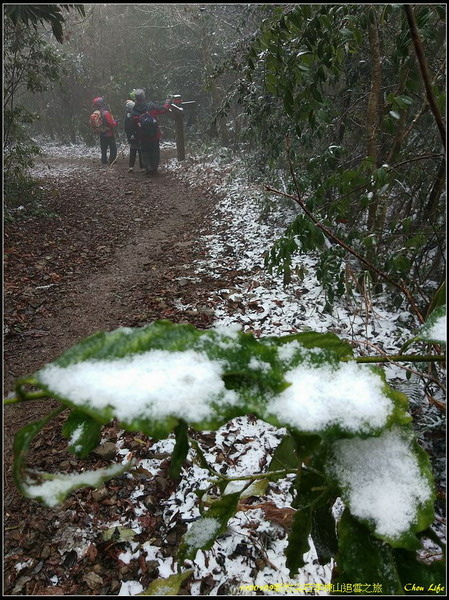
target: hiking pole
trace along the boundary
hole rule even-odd
[[[117,140],[118,138],[122,143],[123,146],[120,152],[119,152],[114,160],[109,166],[108,169],[109,170],[117,160],[123,153],[127,145],[128,144],[124,144],[121,138],[117,136]]]

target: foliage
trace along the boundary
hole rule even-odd
[[[429,457],[415,442],[405,396],[387,386],[381,371],[368,367],[371,386],[379,387],[382,397],[374,401],[375,407],[385,402],[388,408],[381,419],[366,414],[360,421],[355,407],[345,418],[337,417],[338,401],[334,399],[323,411],[324,421],[314,424],[294,416],[295,409],[277,410],[278,403],[295,383],[293,374],[302,369],[318,373],[323,369],[331,369],[333,382],[337,379],[344,364],[357,364],[350,346],[334,335],[309,332],[281,337],[256,338],[236,330],[198,330],[191,326],[160,321],[138,329],[122,328],[113,332],[95,334],[67,351],[52,363],[16,383],[17,398],[7,403],[22,402],[50,397],[58,399],[61,405],[46,417],[19,430],[15,442],[14,478],[24,496],[38,499],[50,506],[62,501],[76,487],[89,486],[93,487],[134,467],[132,463],[70,476],[30,471],[26,466],[26,454],[34,438],[51,419],[67,408],[70,412],[63,429],[70,451],[84,458],[97,446],[102,426],[115,418],[123,429],[159,438],[175,433],[176,441],[172,461],[172,476],[179,476],[189,447],[189,429],[216,429],[233,417],[250,413],[276,426],[286,427],[289,433],[277,448],[264,478],[268,482],[291,473],[297,474],[293,483],[295,516],[286,554],[291,575],[301,568],[312,535],[322,565],[336,557],[337,565],[333,581],[352,585],[361,581],[381,585],[385,594],[403,593],[411,569],[416,568],[425,582],[441,583],[441,571],[418,563],[415,554],[434,518],[434,492]],[[143,595],[153,595],[162,589],[177,589],[191,571],[182,572],[182,564],[185,558],[193,559],[197,551],[210,549],[218,535],[225,534],[229,520],[236,513],[241,492],[225,493],[226,477],[221,476],[221,496],[209,502],[201,517],[187,531],[178,550],[179,575],[171,581],[156,580]],[[395,489],[393,503],[383,507],[383,512],[402,510],[407,516],[402,525],[384,525],[372,502],[361,506],[357,495],[364,490],[371,498],[384,492],[374,482],[384,482],[386,464],[398,464],[397,476],[403,478],[402,469],[413,479]],[[216,375],[215,385],[196,376],[190,364],[191,359]],[[346,505],[336,533],[332,507],[340,496]],[[356,454],[365,482],[359,480],[352,460],[345,466],[345,452]],[[320,392],[314,397],[314,384],[309,382],[307,389],[316,410],[322,410]],[[119,381],[124,381],[126,368],[132,371],[132,382],[118,390]],[[205,458],[197,442],[191,443],[201,465]],[[433,327],[442,309],[438,308],[427,326]],[[301,406],[304,391],[295,397],[295,405]],[[425,328],[419,334],[419,340],[429,340]],[[353,387],[362,375],[354,371]],[[365,406],[372,402],[366,389]],[[176,402],[167,397],[175,389]],[[131,393],[133,401],[124,400]],[[302,416],[310,414],[310,406]]]
[[[29,129],[74,142],[80,137],[89,140],[87,117],[93,96],[104,95],[118,119],[129,89],[143,86],[156,101],[175,91],[198,103],[197,119],[187,123],[192,136],[217,136],[230,147],[241,148],[254,176],[265,181],[275,179],[290,198],[301,197],[316,222],[301,212],[267,256],[267,267],[282,270],[286,284],[293,281],[292,258],[296,252],[320,252],[318,275],[327,296],[329,311],[335,298],[344,293],[348,257],[342,246],[328,243],[317,221],[372,262],[373,266],[397,280],[410,279],[413,292],[423,299],[423,314],[430,315],[426,324],[409,343],[430,344],[441,351],[441,341],[434,337],[434,326],[445,312],[442,286],[432,300],[433,290],[441,284],[444,249],[444,158],[434,120],[427,106],[421,76],[414,59],[408,26],[401,5],[149,5],[90,5],[88,15],[80,5],[5,5],[4,117],[5,195],[11,206],[38,193],[26,173],[39,149],[29,136]],[[301,566],[311,535],[321,562],[338,561],[333,581],[353,585],[368,576],[388,594],[401,593],[412,572],[428,584],[441,581],[440,565],[425,566],[416,560],[416,549],[433,519],[433,495],[419,502],[410,525],[397,536],[381,531],[373,518],[358,512],[351,485],[335,467],[337,451],[358,440],[382,444],[385,435],[396,434],[407,449],[428,489],[432,487],[428,456],[416,445],[404,396],[388,387],[379,371],[372,370],[393,410],[382,425],[328,423],[311,431],[272,409],[273,403],[291,387],[290,372],[302,366],[325,367],[338,374],[341,365],[356,362],[349,347],[335,336],[311,333],[258,340],[248,335],[198,331],[191,327],[157,323],[147,328],[95,335],[74,347],[49,366],[17,383],[19,402],[56,396],[61,407],[40,421],[24,427],[16,436],[14,474],[19,489],[26,495],[54,505],[79,486],[95,486],[134,467],[130,464],[72,477],[26,471],[26,456],[31,444],[47,422],[63,410],[70,410],[62,432],[67,439],[69,451],[84,459],[97,444],[102,426],[116,417],[123,428],[159,438],[174,433],[176,441],[170,474],[178,478],[190,444],[202,461],[201,448],[189,438],[189,428],[216,428],[235,416],[250,413],[290,431],[273,458],[267,482],[293,470],[296,515],[286,555],[292,574]],[[51,368],[60,373],[91,361],[127,360],[147,352],[203,355],[220,369],[220,390],[205,401],[205,415],[190,419],[173,411],[159,418],[150,409],[130,418],[120,412],[120,400],[100,408],[70,396],[45,378]],[[432,76],[432,92],[441,111],[444,107],[444,9],[436,4],[413,8]],[[211,546],[237,509],[239,494],[226,494],[222,494],[187,533],[179,550],[179,561]],[[168,589],[175,593],[190,573],[186,571],[165,582],[155,582],[144,595],[157,595]],[[332,507],[339,496],[347,505],[335,531]],[[64,41],[64,52],[47,38],[44,25],[49,23],[58,42]]]
[[[4,27],[5,38],[4,51],[4,134],[3,145],[4,157],[5,201],[7,208],[15,208],[19,204],[34,203],[38,188],[28,173],[29,168],[33,166],[33,158],[40,154],[40,149],[30,136],[30,126],[39,118],[39,114],[28,109],[23,103],[24,94],[29,93],[34,94],[45,91],[50,83],[58,80],[61,63],[61,57],[55,48],[43,39],[42,35],[27,25],[30,20],[36,28],[37,21],[46,20],[48,8],[50,22],[60,13],[56,4],[54,9],[50,5],[35,6],[7,5],[5,9],[7,18]],[[58,19],[59,27],[54,26],[59,33],[60,19]]]
[[[38,28],[38,23],[42,24],[47,23],[51,24],[52,32],[58,42],[63,43],[63,24],[65,20],[62,14],[63,8],[67,11],[74,7],[82,16],[86,16],[83,5],[75,5],[71,4],[65,5],[5,5],[5,15],[10,18],[13,24],[16,25],[20,22],[24,24],[27,28],[29,24],[33,26],[36,31]]]
[[[37,133],[73,142],[80,138],[90,143],[94,140],[86,124],[93,97],[104,96],[114,116],[121,121],[125,101],[130,90],[139,87],[146,90],[147,97],[161,102],[170,94],[181,94],[183,99],[196,101],[195,110],[186,111],[185,123],[191,140],[212,135],[211,125],[215,105],[219,106],[223,92],[221,87],[210,83],[210,75],[216,62],[224,57],[236,31],[245,28],[242,17],[246,10],[244,6],[232,5],[201,7],[197,5],[169,5],[155,4],[121,5],[90,5],[86,19],[80,22],[73,13],[67,17],[64,47],[66,73],[61,80],[61,86],[34,98],[43,119],[34,126]],[[170,118],[161,117],[165,137],[174,136],[174,129]],[[51,117],[55,109],[61,112],[61,122],[56,125]]]
[[[236,76],[227,97],[229,103],[236,102],[243,106],[246,126],[242,133],[246,154],[254,171],[268,179],[278,179],[279,169],[284,175],[281,180],[283,192],[302,197],[318,220],[370,261],[378,269],[398,281],[412,277],[412,293],[425,298],[422,308],[424,312],[435,282],[441,283],[444,266],[444,161],[438,129],[428,107],[422,79],[415,59],[405,12],[400,5],[291,5],[275,7],[262,24],[256,35],[243,41],[227,59],[216,77],[233,70]],[[442,109],[445,100],[443,72],[444,11],[438,6],[413,7],[432,76],[432,89],[437,105]],[[312,226],[301,225],[301,244],[292,243],[292,229],[298,228],[298,218],[287,230],[268,258],[269,268],[279,268],[286,273],[286,282],[290,281],[291,254],[323,249]],[[341,274],[348,256],[333,248],[320,275],[330,306],[334,298],[342,294]],[[371,271],[374,282],[378,280],[376,270]],[[284,143],[287,136],[289,142],[287,150]]]
[[[425,314],[434,287],[442,282],[445,248],[444,198],[445,164],[438,132],[426,99],[421,74],[415,59],[407,20],[401,5],[346,5],[342,6],[312,5],[92,5],[81,23],[73,11],[66,16],[64,52],[61,56],[65,69],[59,85],[28,98],[41,116],[33,125],[33,132],[74,143],[80,138],[95,143],[87,122],[93,96],[104,95],[115,117],[121,120],[124,101],[131,88],[143,87],[152,99],[161,100],[170,92],[197,102],[194,112],[186,112],[187,139],[218,137],[229,147],[241,149],[255,179],[277,182],[285,193],[301,196],[317,219],[374,266],[369,272],[376,292],[381,289],[380,270],[396,281],[412,279],[411,292]],[[344,292],[343,273],[349,266],[358,280],[366,269],[335,247],[322,246],[313,226],[302,221],[300,246],[292,242],[290,227],[267,258],[267,266],[284,271],[286,284],[291,282],[291,257],[296,253],[325,249],[319,275],[331,310],[333,300]],[[439,6],[418,6],[413,8],[432,78],[433,96],[441,111],[444,106],[444,13]],[[174,134],[170,118],[161,119],[166,137]],[[397,295],[392,298],[398,307],[403,299]]]

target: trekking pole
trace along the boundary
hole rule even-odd
[[[117,140],[118,138],[122,143],[123,146],[119,153],[118,153],[116,157],[109,166],[108,169],[109,170],[117,160],[123,153],[125,149],[127,144],[124,144],[121,138],[117,136]]]

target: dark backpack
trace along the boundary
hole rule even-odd
[[[136,133],[131,113],[127,113],[125,118],[124,125],[124,130],[128,140],[129,141],[131,136],[132,136]]]
[[[139,116],[138,121],[138,130],[140,131],[141,135],[145,137],[152,138],[156,136],[158,132],[158,125],[156,120],[149,112],[145,112]]]

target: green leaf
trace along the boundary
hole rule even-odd
[[[22,485],[22,491],[26,497],[36,499],[40,501],[48,507],[53,507],[64,501],[67,496],[73,491],[83,487],[98,487],[103,483],[123,473],[133,467],[134,463],[129,463],[125,465],[117,464],[105,469],[99,469],[95,471],[85,471],[81,473],[66,474],[55,474],[39,472],[35,474],[41,482],[37,483],[28,478]]]
[[[210,470],[210,467],[201,448],[196,440],[192,439],[190,443],[192,447],[195,451],[200,467],[207,470]]]
[[[415,235],[411,238],[405,242],[404,247],[409,248],[415,249],[423,247],[427,242],[426,236],[424,234],[420,233],[416,235]]]
[[[302,332],[302,333],[283,336],[282,338],[267,337],[260,340],[261,344],[275,344],[280,347],[293,342],[297,342],[306,349],[319,348],[325,351],[323,354],[317,352],[317,360],[319,364],[325,361],[324,357],[332,362],[335,357],[341,358],[353,356],[353,350],[350,344],[340,339],[337,335],[330,333]],[[292,358],[291,363],[285,363],[286,368],[291,368],[291,364],[295,364],[301,353]]]
[[[315,509],[319,506],[324,505],[327,501],[328,494],[331,489],[324,474],[320,474],[315,468],[312,470],[303,470],[297,477],[294,484],[296,495],[292,503],[293,507],[302,509],[311,508]],[[312,463],[316,468],[316,461]],[[306,469],[311,467],[309,465]]]
[[[74,409],[70,413],[62,429],[62,434],[70,441],[69,451],[81,458],[85,458],[91,451],[99,445],[101,438],[101,430],[102,426],[99,422],[87,415]]]
[[[398,108],[403,109],[408,107],[412,105],[413,104],[413,100],[408,96],[402,95],[404,96],[396,96],[392,98],[392,104],[396,105]]]
[[[392,265],[394,269],[395,269],[399,272],[405,274],[410,272],[411,266],[410,261],[405,255],[401,254],[398,255],[392,259]]]
[[[364,586],[367,594],[375,592],[386,595],[394,595],[403,593],[401,582],[397,572],[392,549],[373,537],[368,529],[352,517],[349,511],[345,510],[338,524],[338,551],[336,559],[336,576],[333,580],[333,589],[336,593],[344,586],[351,585],[353,593],[363,594],[361,587],[360,591],[353,586]]]
[[[227,494],[212,504],[208,511],[204,513],[202,517],[190,525],[190,527],[184,535],[178,551],[178,561],[182,563],[186,559],[194,560],[198,550],[207,550],[211,548],[218,536],[226,532],[228,520],[235,515],[240,496],[240,492]]]
[[[285,92],[284,97],[284,106],[287,114],[291,115],[293,106],[293,96],[291,90],[287,89]]]
[[[437,308],[431,313],[425,323],[421,328],[418,334],[414,339],[436,344],[446,345],[446,333],[447,329],[446,320],[446,305]]]
[[[120,527],[116,526],[105,530],[103,534],[103,540],[106,541],[113,540],[117,542],[128,542],[133,540],[138,534],[138,532],[132,529],[124,527]]]
[[[245,371],[247,379],[249,374],[248,363],[253,353],[251,348],[258,345],[253,337],[245,334],[223,335],[213,331],[201,332],[189,325],[176,325],[160,321],[146,327],[133,330],[122,328],[113,332],[96,334],[76,346],[36,374],[39,387],[69,406],[79,409],[102,423],[106,423],[116,417],[127,430],[142,432],[152,437],[165,437],[174,429],[185,413],[199,414],[199,418],[189,418],[190,423],[203,428],[216,428],[234,416],[246,412],[243,408],[238,406],[238,396],[227,391],[228,379],[232,377],[240,378],[239,372]],[[192,388],[191,376],[185,362],[185,353],[190,351],[191,369],[197,368],[199,362],[203,364],[205,381],[210,376],[215,382],[216,393],[203,392],[203,383],[197,379],[195,385],[199,395],[203,396],[203,405],[198,413],[197,407],[201,405],[201,398],[180,399],[184,404],[184,410],[170,409],[170,403],[159,402],[153,387],[141,389],[140,395],[150,394],[150,398],[144,402],[145,410],[130,410],[136,402],[134,398],[128,403],[121,398],[130,393],[118,370],[126,370],[137,362],[140,379],[148,378],[144,366],[151,370],[154,356],[162,367],[151,377],[162,378],[166,384],[156,384],[162,398],[181,385],[187,391]],[[68,377],[77,377],[81,370],[84,374],[74,396],[72,385],[64,383]],[[98,397],[110,380],[110,398],[99,402]],[[273,383],[275,378],[262,374],[268,384]],[[139,387],[139,378],[134,377],[130,385]],[[184,365],[183,375],[178,374],[178,365]],[[99,370],[102,370],[103,384],[99,383]],[[278,373],[278,385],[282,383],[282,374]]]
[[[169,471],[170,478],[177,479],[180,477],[181,470],[189,449],[188,430],[188,425],[183,421],[174,429],[176,441],[172,456]]]
[[[429,564],[418,561],[416,552],[395,549],[394,556],[397,571],[400,577],[404,590],[407,595],[413,595],[446,594],[446,560],[434,560]]]
[[[390,430],[384,431],[380,436],[363,439],[357,438],[336,441],[333,446],[334,461],[329,461],[326,467],[328,473],[340,487],[342,499],[350,509],[353,516],[361,521],[376,537],[394,547],[414,550],[420,547],[416,534],[428,528],[433,521],[435,496],[434,485],[429,457],[417,443],[411,426],[396,426]]]
[[[392,388],[386,384],[386,380],[385,371],[378,367],[372,367],[373,370],[378,373],[380,377],[384,380],[384,386],[383,390],[384,394],[392,400],[393,408],[391,415],[387,420],[387,428],[391,427],[394,425],[406,425],[412,422],[412,418],[408,411],[409,405],[408,400],[406,395]]]
[[[269,478],[260,478],[252,481],[249,478],[247,481],[243,480],[226,482],[226,480],[223,480],[226,485],[222,493],[225,495],[239,491],[241,500],[252,497],[261,497],[265,495],[269,484]]]
[[[13,467],[13,476],[18,489],[27,497],[27,487],[25,483],[26,456],[32,442],[37,435],[49,422],[63,411],[65,407],[59,407],[40,420],[29,424],[20,429],[15,435],[13,447],[14,458]]]
[[[332,498],[332,502],[329,502],[323,505],[319,505],[312,513],[312,523],[311,534],[318,559],[321,565],[325,565],[335,558],[338,548],[335,519],[332,513],[332,508],[335,498]]]
[[[301,464],[296,452],[296,445],[294,440],[290,435],[286,435],[282,439],[280,443],[276,448],[274,452],[268,468],[268,472],[272,471],[276,471],[284,469],[290,471],[298,468]],[[276,481],[285,476],[278,474],[280,475],[273,475],[269,477],[271,481]]]
[[[191,348],[201,335],[201,332],[190,325],[174,325],[167,321],[157,321],[148,326],[133,329],[123,327],[111,332],[98,332],[87,338],[67,351],[53,362],[60,367],[65,367],[91,359],[98,360],[110,360],[114,358],[121,358],[141,354],[150,349],[154,350],[181,351]]]
[[[327,450],[321,445],[316,445],[316,436],[295,436],[300,455],[307,465],[297,476],[293,485],[295,492],[292,506],[297,509],[289,536],[289,542],[286,552],[286,564],[292,577],[304,564],[304,555],[309,549],[309,537],[312,533],[312,529],[315,528],[315,532],[318,537],[318,543],[322,542],[323,552],[325,545],[326,536],[319,530],[314,522],[317,511],[328,504],[332,489],[328,484],[326,476],[318,471],[326,460]],[[302,451],[306,437],[308,437],[313,449],[309,447],[306,453]],[[305,454],[310,456],[314,452],[313,461],[309,458],[305,461]]]
[[[291,529],[288,538],[288,545],[285,552],[286,558],[286,565],[289,570],[290,578],[297,574],[299,569],[305,565],[304,556],[310,549],[309,538],[312,526],[312,508],[298,509],[294,516]]]
[[[158,596],[167,595],[178,595],[181,587],[185,580],[187,580],[194,571],[192,568],[182,573],[172,575],[167,578],[159,578],[153,581],[145,591],[136,595],[153,595]]]
[[[300,463],[305,463],[309,464],[313,456],[318,457],[320,457],[320,453],[323,447],[323,444],[321,436],[315,434],[305,433],[301,433],[291,428],[289,432],[295,443],[296,454],[299,458]]]
[[[446,283],[445,281],[440,284],[431,301],[427,311],[426,320],[433,311],[437,308],[446,304]]]

